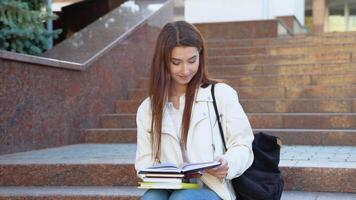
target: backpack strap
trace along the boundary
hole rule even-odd
[[[227,151],[227,149],[225,140],[223,131],[222,126],[220,120],[219,114],[216,101],[214,90],[215,90],[215,83],[214,83],[212,84],[211,85],[211,92],[213,100],[213,102],[215,113],[217,120],[219,128],[220,135],[222,139],[223,144],[225,152]]]

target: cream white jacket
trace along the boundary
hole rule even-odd
[[[252,163],[253,159],[252,144],[254,136],[250,124],[246,115],[238,100],[237,92],[227,84],[219,83],[215,87],[215,95],[222,125],[228,150],[224,152],[220,134],[213,105],[213,100],[211,94],[211,86],[204,88],[199,88],[196,96],[196,100],[193,106],[191,121],[187,141],[187,156],[190,162],[201,162],[212,161],[218,157],[222,157],[227,161],[229,168],[226,179],[222,180],[206,173],[201,178],[204,183],[215,192],[224,200],[234,200],[235,196],[230,181],[232,178],[240,176]],[[151,143],[149,129],[150,131],[151,119],[150,101],[147,97],[139,107],[137,113],[137,146],[135,166],[136,171],[154,165],[154,160],[152,157]],[[183,163],[182,154],[178,137],[168,111],[164,110],[162,125],[161,148],[160,161],[174,163],[179,166]]]

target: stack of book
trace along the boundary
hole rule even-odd
[[[201,186],[196,183],[192,183],[189,181],[193,178],[199,178],[201,175],[201,170],[212,168],[220,165],[220,162],[212,161],[213,162],[196,163],[192,163],[186,164],[181,167],[177,167],[177,166],[171,163],[166,163],[158,164],[148,168],[140,170],[139,173],[143,178],[143,182],[139,182],[139,188],[152,189],[197,189]]]

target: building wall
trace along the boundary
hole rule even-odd
[[[190,22],[195,23],[213,22],[234,21],[259,20],[262,19],[273,19],[277,16],[295,15],[300,22],[304,25],[304,0],[287,0],[289,1],[281,0],[248,0],[250,1],[242,0],[218,0],[220,1],[212,0],[185,0],[185,19]]]

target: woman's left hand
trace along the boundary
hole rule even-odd
[[[227,161],[225,159],[221,158],[218,159],[218,161],[222,164],[218,166],[217,167],[206,170],[203,172],[209,173],[209,174],[214,176],[220,179],[221,179],[225,178],[228,172],[229,167]]]

